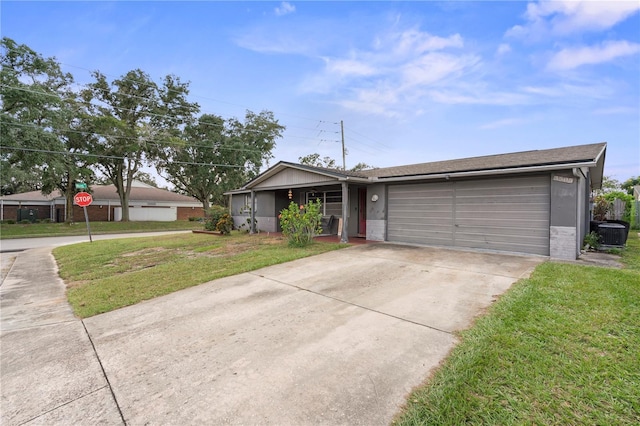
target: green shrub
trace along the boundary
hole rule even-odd
[[[16,221],[12,219],[9,219],[5,221],[7,225],[8,224],[16,224]]]
[[[18,223],[23,224],[32,224],[32,222],[28,219],[23,219]]]
[[[283,234],[287,238],[289,246],[299,247],[303,247],[311,243],[315,235],[321,233],[321,229],[320,224],[322,216],[321,211],[321,202],[317,199],[315,202],[311,201],[304,205],[298,206],[295,202],[291,202],[288,208],[282,210],[279,216]]]
[[[43,219],[39,222],[44,223],[50,223],[53,221],[49,218],[44,218],[46,219]]]
[[[233,221],[232,217],[228,214],[224,214],[218,221],[216,224],[216,230],[220,232],[220,233],[224,235],[229,234],[233,228]]]
[[[584,248],[588,250],[590,248],[596,249],[596,250],[600,247],[601,241],[601,237],[598,233],[594,232],[591,232],[585,236],[583,242]]]
[[[217,231],[217,224],[224,215],[228,215],[228,209],[222,206],[214,205],[208,210],[207,214],[207,218],[205,222],[205,229],[211,231]]]

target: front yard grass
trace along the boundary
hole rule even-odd
[[[106,312],[216,279],[345,247],[344,244],[316,242],[305,248],[289,248],[285,240],[263,234],[250,235],[245,233],[234,232],[229,236],[222,236],[202,234],[178,234],[160,237],[156,237],[109,240],[58,247],[53,252],[59,267],[59,272],[67,286],[67,297],[76,315],[83,318]]]
[[[409,395],[405,409],[396,418],[394,424],[407,425],[512,424],[577,424],[628,425],[640,423],[640,242],[636,232],[632,232],[622,258],[626,268],[622,270],[548,262],[538,266],[530,278],[519,281],[470,329],[461,333],[461,341],[445,362],[424,385]]]
[[[66,236],[87,235],[86,225],[84,221],[81,221],[70,224],[66,223],[48,223],[16,224],[0,223],[0,239],[28,238],[41,237]],[[181,220],[183,221],[161,222],[90,222],[91,233],[95,235],[100,234],[124,233],[137,232],[153,232],[185,230],[200,230],[204,229],[203,223]]]

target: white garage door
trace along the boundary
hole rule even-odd
[[[388,241],[435,245],[464,247],[549,255],[550,180],[549,176],[526,177],[435,183],[427,183],[389,186],[388,199],[388,220],[387,237]]]

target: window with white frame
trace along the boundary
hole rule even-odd
[[[306,192],[306,202],[313,201],[319,199],[322,205],[322,212],[323,216],[342,216],[342,191],[318,191],[314,192]]]
[[[251,212],[251,194],[245,194],[244,197],[244,205],[242,208],[242,212],[246,214],[250,214]],[[254,213],[257,213],[257,194],[255,194],[254,197]]]

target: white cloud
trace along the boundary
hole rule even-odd
[[[597,46],[588,46],[562,49],[554,55],[548,63],[547,68],[551,70],[570,70],[585,65],[590,65],[608,62],[620,57],[633,55],[640,52],[640,44],[626,41],[609,41]]]
[[[393,52],[398,55],[414,55],[437,50],[441,50],[452,47],[455,48],[462,48],[464,43],[462,38],[458,33],[448,37],[441,37],[432,35],[428,33],[419,31],[415,29],[411,29],[402,32],[390,34],[385,45],[393,44]]]
[[[601,101],[607,99],[611,99],[620,89],[619,84],[610,79],[602,78],[596,82],[591,79],[577,80],[572,83],[562,82],[557,84],[546,86],[525,86],[517,89],[522,93],[530,97],[532,103],[536,103],[545,104],[551,102],[555,103],[559,102],[571,104],[581,103],[587,100],[594,100]]]
[[[362,61],[351,59],[338,59],[324,58],[326,65],[326,73],[344,76],[369,76],[376,73],[375,67]]]
[[[528,4],[525,16],[528,22],[523,25],[516,25],[506,32],[506,36],[538,38],[546,34],[563,35],[574,33],[606,30],[625,20],[640,10],[640,1],[615,1],[563,0],[561,1],[548,1],[532,2]]]
[[[492,105],[504,106],[525,105],[531,103],[530,97],[521,93],[501,92],[488,90],[485,88],[475,88],[455,87],[455,88],[440,90],[433,90],[429,92],[431,99],[441,104]]]
[[[496,53],[496,54],[500,56],[509,53],[511,50],[511,48],[509,44],[503,43],[498,46]]]
[[[417,86],[428,86],[445,79],[458,76],[471,69],[480,59],[472,55],[454,55],[441,53],[437,52],[424,55],[404,65],[401,72],[403,85],[406,88],[413,88]]]
[[[411,108],[427,95],[427,89],[455,84],[456,80],[473,70],[480,62],[480,58],[476,55],[460,51],[464,46],[463,38],[458,34],[442,37],[434,35],[413,28],[402,31],[387,32],[374,38],[371,49],[352,50],[344,57],[323,58],[325,65],[321,71],[305,78],[301,88],[302,92],[329,93],[339,93],[342,98],[339,102],[343,107],[369,113],[396,116],[399,110],[417,112]]]
[[[275,14],[278,16],[282,16],[295,12],[295,6],[294,6],[288,2],[284,1],[280,4],[280,6],[275,8]]]
[[[483,125],[479,127],[480,129],[487,130],[511,126],[527,123],[529,120],[524,119],[520,118],[507,118],[509,119],[504,119],[491,122]]]

